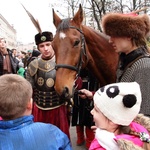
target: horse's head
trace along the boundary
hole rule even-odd
[[[56,75],[55,88],[59,95],[66,99],[71,98],[74,92],[75,81],[78,74],[83,64],[83,55],[85,55],[85,45],[84,36],[81,29],[81,25],[83,20],[83,11],[81,5],[80,6],[78,11],[72,19],[63,19],[62,21],[53,9],[53,22],[57,30],[54,39],[52,43],[55,53],[56,57]]]

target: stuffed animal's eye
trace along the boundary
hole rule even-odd
[[[119,90],[118,86],[113,86],[109,87],[106,91],[106,92],[108,96],[108,97],[113,98],[119,94]]]

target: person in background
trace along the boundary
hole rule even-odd
[[[29,64],[29,63],[35,59],[35,58],[40,57],[41,53],[39,50],[33,50],[30,56],[27,61],[27,68]]]
[[[14,60],[12,55],[12,51],[7,48],[6,41],[4,38],[0,38],[0,75],[14,73],[12,74],[16,74],[17,72],[17,68],[18,68],[17,64]]]
[[[25,55],[23,62],[24,62],[24,68],[27,69],[28,64],[28,60],[31,56],[32,54],[32,50],[28,50],[26,54]]]
[[[27,55],[26,57],[27,53],[23,51],[21,51],[21,59],[24,65],[24,69],[26,67],[27,61]]]
[[[41,150],[72,150],[72,148],[69,140],[66,134],[65,134],[57,127],[51,124],[49,124],[38,122],[34,123],[33,120],[33,116],[31,115],[33,102],[32,104],[32,87],[30,83],[25,79],[18,75],[14,74],[9,74],[1,76],[0,77],[0,112],[0,116],[4,119],[0,121],[0,149],[11,150],[36,150],[34,149]]]
[[[19,68],[19,61],[17,55],[17,49],[14,48],[10,51],[12,51],[12,56],[14,61],[17,65],[17,71]]]
[[[117,77],[116,82],[133,82],[135,81],[140,84],[142,95],[142,101],[141,108],[140,112],[144,114],[145,115],[150,117],[150,86],[150,77],[149,79],[150,71],[150,56],[147,46],[147,42],[146,38],[149,36],[150,26],[150,21],[149,16],[145,14],[139,15],[138,15],[134,13],[125,14],[115,13],[111,13],[104,15],[102,19],[102,24],[104,31],[104,33],[110,36],[109,42],[111,43],[114,48],[114,50],[120,55],[119,62],[117,73]]]
[[[18,65],[19,65],[19,70],[18,68],[17,74],[25,78],[26,77],[25,74],[25,70],[24,65],[22,61],[20,61]]]
[[[140,108],[142,100],[140,87],[138,83],[136,82],[119,82],[121,83],[116,83],[110,84],[100,88],[100,89],[96,91],[93,98],[94,102],[94,107],[91,112],[93,116],[96,128],[95,133],[95,138],[92,142],[90,146],[89,150],[118,150],[122,149],[127,150],[149,150],[150,148],[150,134],[149,136],[150,128],[150,118],[146,117],[142,114],[138,115]]]
[[[76,130],[77,138],[76,144],[79,146],[83,145],[85,143],[86,148],[88,149],[91,143],[94,138],[94,134],[92,129],[91,128],[92,124],[93,126],[93,118],[90,112],[93,107],[93,101],[88,100],[88,98],[84,99],[82,99],[76,91],[73,98],[74,102],[72,113],[72,126],[76,126]],[[85,69],[81,69],[80,74],[79,73],[80,78],[76,81],[76,83],[81,83],[79,84],[81,85],[77,84],[78,85],[77,89],[79,90],[82,89],[86,89],[92,91],[96,91],[98,88],[98,82],[96,79],[90,72],[86,67]],[[82,82],[77,81],[80,79],[81,81]]]
[[[19,62],[17,58],[17,51],[14,47],[11,51],[12,51],[12,57],[13,57],[15,62],[18,63]]]
[[[26,78],[31,84],[34,90],[33,95],[34,104],[33,109],[34,121],[37,122],[41,122],[50,123],[55,125],[59,128],[70,137],[69,130],[68,113],[65,100],[61,99],[60,98],[56,92],[54,88],[55,78],[56,74],[55,65],[55,54],[51,44],[52,44],[53,38],[53,34],[48,31],[44,31],[46,32],[39,33],[35,35],[35,41],[38,49],[41,53],[41,57],[40,58],[36,58],[32,61],[29,64],[27,70]]]
[[[22,60],[24,56],[24,54],[22,54],[21,52],[17,54],[16,59],[20,62],[24,62]]]
[[[29,58],[32,54],[33,50],[29,50],[27,51]]]

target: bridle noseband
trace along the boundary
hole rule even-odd
[[[82,30],[74,26],[69,26],[69,28],[75,29],[81,33],[81,48],[79,62],[77,65],[78,66],[74,66],[65,64],[56,64],[55,67],[56,70],[60,68],[65,68],[76,71],[77,72],[76,79],[80,73],[80,71],[82,67],[83,61],[84,63],[83,59],[83,55],[86,56],[87,59],[86,51],[85,42],[84,34],[83,34]]]

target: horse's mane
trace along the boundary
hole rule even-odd
[[[58,32],[66,30],[70,29],[69,28],[69,22],[70,18],[65,18],[67,19],[63,19],[59,25],[57,29]]]
[[[95,34],[95,35],[99,37],[103,37],[103,38],[108,40],[109,37],[105,34],[104,33],[99,31],[95,29],[90,26],[82,25],[82,30],[84,27],[85,30],[89,30],[87,31]]]
[[[62,19],[62,20],[57,29],[57,32],[63,31],[67,31],[70,27],[70,19],[72,18],[65,18],[67,19]],[[89,26],[83,25],[82,26],[82,27],[87,29],[92,32],[94,32],[97,36],[102,37],[106,39],[108,39],[108,36],[107,36],[103,33],[96,30]]]

